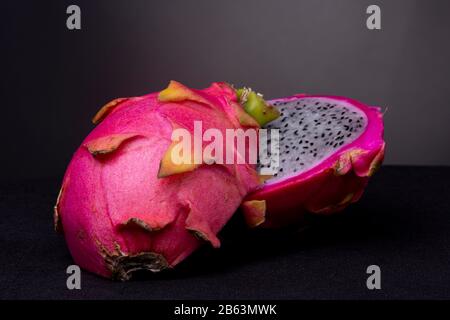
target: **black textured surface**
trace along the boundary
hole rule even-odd
[[[69,291],[66,287],[66,267],[73,263],[61,235],[55,234],[52,227],[52,208],[59,186],[56,180],[27,181],[22,183],[2,183],[0,189],[0,246],[2,257],[0,267],[0,298],[7,299],[218,299],[375,299],[450,298],[450,167],[383,167],[373,179],[360,202],[352,206],[342,214],[326,218],[312,218],[310,227],[302,231],[248,232],[237,216],[221,234],[222,248],[218,250],[204,247],[173,271],[154,275],[141,275],[138,280],[124,283],[108,281],[86,272],[82,273],[82,289]],[[366,267],[372,264],[380,265],[382,273],[382,290],[370,291],[366,288]]]

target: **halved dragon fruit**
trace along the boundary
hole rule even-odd
[[[367,106],[357,101],[345,97],[297,95],[292,97],[268,101],[281,110],[281,117],[271,123],[267,128],[278,128],[280,135],[279,169],[277,173],[265,182],[264,186],[247,196],[241,207],[244,213],[247,223],[251,226],[277,227],[297,223],[303,219],[305,213],[329,214],[343,209],[360,198],[369,179],[380,165],[384,157],[383,123],[380,108]],[[260,170],[265,167],[260,165]]]

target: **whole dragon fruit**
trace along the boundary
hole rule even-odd
[[[297,95],[292,97],[268,101],[281,111],[281,116],[267,127],[280,129],[279,154],[279,168],[277,173],[265,182],[265,185],[247,196],[241,207],[249,226],[278,227],[297,223],[304,218],[305,213],[329,214],[343,209],[360,198],[369,179],[383,161],[385,145],[383,138],[383,128],[382,115],[379,107],[368,107],[357,101],[343,97]],[[266,151],[270,153],[269,146]]]
[[[221,244],[216,235],[240,205],[245,195],[260,183],[254,166],[247,164],[221,164],[207,165],[174,163],[168,155],[174,143],[171,139],[172,129],[182,127],[193,133],[195,121],[201,121],[203,130],[214,128],[220,130],[258,128],[259,124],[243,108],[238,102],[235,90],[224,83],[214,83],[205,90],[194,90],[172,80],[167,90],[139,97],[116,99],[104,106],[92,120],[99,124],[87,137],[74,155],[65,175],[55,209],[55,227],[63,231],[70,251],[76,263],[83,268],[103,276],[126,280],[130,278],[134,271],[143,269],[157,271],[174,266],[191,254],[204,240],[217,247]]]

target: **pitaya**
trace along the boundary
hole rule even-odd
[[[277,173],[265,182],[264,186],[247,196],[241,207],[249,226],[278,227],[298,223],[304,218],[305,213],[329,214],[343,209],[360,198],[369,178],[381,164],[384,157],[385,144],[383,138],[383,128],[382,115],[379,107],[368,107],[357,101],[343,97],[297,95],[292,97],[268,101],[281,111],[281,117],[270,124],[267,128],[279,128],[280,132],[279,168]]]
[[[166,90],[140,97],[116,99],[104,106],[92,120],[99,125],[89,134],[75,154],[66,172],[55,208],[55,228],[63,230],[70,251],[76,263],[82,267],[103,276],[127,280],[135,271],[143,269],[156,272],[176,265],[197,249],[204,239],[215,247],[220,245],[217,234],[240,205],[249,225],[273,227],[299,222],[306,212],[326,214],[341,210],[360,197],[369,178],[382,162],[384,154],[382,115],[377,107],[368,107],[349,98],[299,95],[266,103],[259,94],[247,89],[236,90],[224,83],[214,83],[205,90],[193,90],[173,80]],[[201,120],[203,132],[211,128],[224,132],[228,129],[256,130],[281,115],[280,119],[267,126],[280,129],[280,166],[277,173],[259,187],[261,177],[252,163],[223,164],[210,161],[181,164],[174,163],[172,157],[175,146],[171,136],[175,128],[183,128],[192,133],[196,131],[195,122]],[[261,172],[268,168],[260,165]],[[203,140],[201,148],[206,148]]]
[[[173,128],[180,127],[193,131],[194,120],[202,122],[203,130],[214,128],[221,130],[257,128],[258,124],[253,117],[249,116],[238,102],[235,90],[224,83],[215,83],[205,90],[194,90],[173,81],[168,88],[160,92],[138,97],[117,99],[104,106],[92,120],[99,124],[87,137],[74,155],[65,175],[55,209],[55,226],[63,231],[70,251],[76,263],[83,268],[103,276],[125,280],[130,278],[134,271],[143,269],[157,271],[174,266],[187,257],[205,240],[217,247],[221,244],[216,235],[240,205],[245,195],[260,183],[254,165],[249,164],[179,165],[173,163],[167,155],[173,145],[171,138]]]

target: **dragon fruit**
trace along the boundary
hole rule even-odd
[[[240,205],[245,195],[259,185],[259,179],[254,165],[247,163],[202,165],[194,164],[175,164],[168,155],[174,145],[171,136],[174,128],[180,127],[192,132],[194,121],[202,121],[203,130],[214,128],[223,132],[228,128],[246,130],[259,127],[255,119],[247,114],[238,102],[235,90],[224,83],[213,83],[209,88],[202,90],[191,89],[173,80],[166,90],[139,97],[116,99],[104,106],[93,119],[97,126],[87,137],[74,155],[64,177],[54,212],[55,227],[63,232],[70,251],[76,263],[83,268],[103,276],[126,280],[137,270],[159,271],[176,265],[188,256],[205,241],[217,248],[220,244],[217,234]]]
[[[354,100],[339,97],[298,95],[266,103],[260,95],[248,89],[235,89],[224,83],[214,83],[208,88],[201,90],[191,89],[173,80],[165,90],[139,97],[115,99],[106,105],[95,115],[93,122],[98,125],[87,137],[74,155],[65,174],[54,212],[55,228],[64,232],[69,249],[76,263],[85,269],[106,277],[127,280],[138,270],[158,271],[175,266],[186,258],[205,241],[216,247],[221,246],[217,234],[237,209],[241,208],[249,226],[279,227],[299,222],[307,212],[327,214],[341,210],[360,198],[369,178],[381,164],[384,156],[383,125],[379,108],[366,106]],[[253,165],[245,155],[244,162],[223,163],[214,158],[179,163],[173,161],[173,153],[177,145],[172,136],[175,129],[182,128],[195,135],[197,121],[202,123],[201,134],[210,129],[225,132],[229,130],[258,130],[264,124],[269,129],[280,129],[279,158],[270,156],[270,139],[265,151],[274,163]],[[265,169],[279,166],[278,171],[260,186]],[[199,148],[206,150],[208,146],[203,140]]]
[[[328,214],[339,211],[360,198],[369,179],[380,165],[384,157],[385,144],[383,140],[383,128],[382,115],[379,107],[369,107],[357,101],[343,97],[297,95],[292,97],[268,101],[281,111],[281,117],[269,124],[267,128],[278,128],[280,133],[279,148],[279,167],[277,172],[265,182],[265,185],[247,196],[241,207],[247,222],[250,226],[277,227],[299,223],[307,213]],[[275,164],[259,165],[260,170]],[[270,153],[269,145],[264,152]]]

